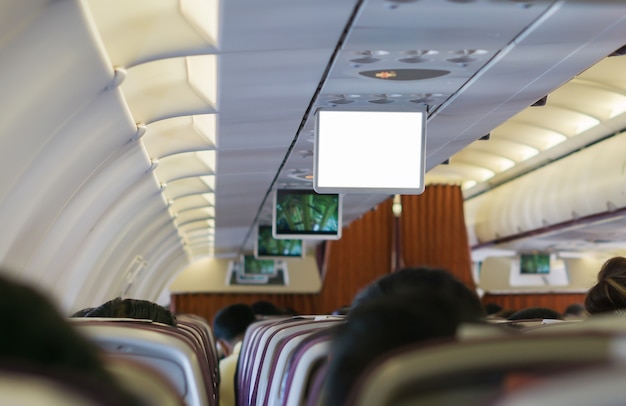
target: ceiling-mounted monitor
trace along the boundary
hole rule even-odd
[[[241,273],[245,275],[264,275],[268,277],[276,276],[277,272],[276,261],[273,259],[259,259],[252,255],[243,255],[243,264],[241,269]]]
[[[304,256],[305,248],[303,239],[277,239],[273,237],[272,229],[272,225],[259,225],[257,231],[257,237],[255,247],[255,257],[259,259],[268,258],[300,258]]]
[[[551,255],[548,253],[521,253],[520,256],[520,268],[519,270],[520,274],[550,274],[551,270]]]
[[[395,111],[380,111],[366,109],[352,110],[343,108],[339,109],[321,109],[316,113],[314,167],[314,189],[320,193],[374,193],[397,194],[421,194],[424,190],[425,162],[425,138],[427,114],[425,109],[418,109]]]
[[[342,216],[342,199],[340,194],[318,194],[314,190],[292,189],[277,189],[274,195],[272,230],[273,237],[277,239],[337,239],[341,238]]]

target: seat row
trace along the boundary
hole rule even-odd
[[[199,317],[188,315],[178,315],[177,327],[136,319],[84,318],[70,319],[76,328],[105,351],[106,366],[132,391],[145,400],[147,404],[181,406],[211,406],[218,405],[219,371],[215,339],[208,323]]]
[[[360,378],[348,399],[348,406],[423,405],[480,405],[517,406],[535,404],[546,404],[567,406],[588,404],[603,405],[622,404],[626,391],[623,379],[626,375],[626,317],[612,315],[581,321],[550,323],[534,320],[523,321],[512,325],[501,324],[465,325],[460,328],[456,338],[434,342],[419,343],[398,349],[376,360]],[[324,317],[269,318],[255,323],[247,331],[240,356],[236,381],[238,406],[258,405],[311,406],[323,404],[322,392],[333,329],[342,318]]]
[[[332,327],[343,321],[343,317],[329,316],[299,316],[262,319],[248,327],[242,345],[236,378],[236,401],[238,406],[259,405],[303,405],[315,401],[317,392],[311,390],[316,374],[325,362],[332,333]]]

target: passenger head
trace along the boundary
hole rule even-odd
[[[118,399],[120,405],[133,405],[138,403],[120,387],[117,382],[105,369],[100,356],[100,350],[76,331],[48,297],[32,287],[0,276],[0,324],[2,328],[0,332],[0,361],[18,366],[44,371],[60,376],[77,376],[88,384],[93,381],[97,387],[107,388],[111,396]]]
[[[485,305],[486,314],[489,316],[495,316],[500,312],[503,310],[502,306],[496,303],[491,302],[486,304]]]
[[[155,303],[149,301],[136,299],[122,299],[118,297],[99,306],[88,312],[84,317],[124,318],[128,318],[148,320],[173,326],[176,326],[176,318],[169,310]]]
[[[588,292],[585,299],[585,308],[589,314],[606,313],[626,309],[626,258],[619,256],[610,259],[603,264],[598,274],[596,283]]]
[[[582,318],[586,317],[585,306],[579,303],[574,303],[567,306],[563,314],[564,318],[568,319],[569,318]]]
[[[529,307],[518,311],[508,317],[508,320],[513,321],[523,320],[538,319],[549,319],[562,320],[563,318],[561,314],[557,311],[549,308],[543,307]]]
[[[250,305],[256,315],[261,316],[273,316],[286,315],[285,311],[277,306],[271,302],[267,301],[258,301]]]
[[[71,318],[75,318],[84,317],[89,313],[95,309],[94,307],[88,307],[79,310],[75,312],[70,315]]]
[[[250,305],[238,303],[220,309],[215,316],[213,322],[213,329],[215,336],[220,342],[227,355],[232,349],[237,342],[242,340],[249,325],[256,321],[256,316]]]
[[[450,339],[454,337],[459,324],[456,304],[435,291],[426,291],[417,296],[402,294],[398,296],[383,296],[364,302],[349,313],[346,322],[336,327],[329,354],[330,362],[325,386],[326,404],[339,405],[344,404],[358,379],[359,375],[385,354],[393,350],[415,343],[426,343],[432,340]]]
[[[390,351],[407,345],[436,339],[453,338],[459,325],[465,322],[479,322],[485,320],[485,311],[477,295],[447,271],[441,269],[419,268],[408,268],[381,277],[360,292],[354,300],[345,322],[336,328],[331,344],[330,353],[330,362],[325,387],[326,404],[344,404],[358,377],[372,362]]]
[[[486,316],[484,307],[476,293],[470,289],[447,270],[427,267],[417,267],[415,268],[405,268],[379,278],[359,292],[353,300],[351,308],[355,308],[370,300],[383,296],[389,296],[406,295],[415,297],[433,291],[455,305],[457,313],[455,319],[459,321],[467,321],[481,319]]]

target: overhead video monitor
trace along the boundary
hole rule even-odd
[[[341,238],[342,216],[342,200],[340,194],[319,194],[312,190],[288,189],[275,190],[274,199],[272,232],[275,239],[337,239]]]
[[[273,237],[272,229],[272,225],[259,225],[258,228],[255,250],[255,256],[260,259],[265,258],[300,258],[304,256],[305,249],[303,239],[277,239]]]
[[[246,255],[235,261],[230,261],[226,279],[226,284],[230,286],[243,285],[272,286],[287,286],[289,282],[287,265],[284,261],[278,260],[260,260],[255,258],[251,255]]]
[[[263,275],[268,277],[275,276],[277,273],[276,261],[273,259],[259,259],[252,255],[244,255],[243,260],[243,264],[241,270],[243,275]]]
[[[316,114],[314,166],[314,189],[320,193],[374,193],[397,194],[421,194],[424,190],[425,164],[425,136],[427,115],[425,109],[406,111],[342,110],[332,109],[321,109]]]
[[[526,254],[520,254],[520,274],[549,274],[551,269],[551,255],[542,253],[530,253]]]

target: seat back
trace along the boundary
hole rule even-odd
[[[371,406],[394,405],[467,404],[487,404],[500,395],[519,376],[530,375],[536,377],[603,365],[626,363],[626,335],[605,333],[520,335],[481,340],[473,340],[433,345],[421,344],[399,349],[378,360],[359,380],[350,395],[347,405]]]
[[[250,387],[255,371],[258,366],[258,358],[257,354],[263,346],[261,343],[264,334],[268,327],[287,322],[292,318],[281,317],[279,318],[270,318],[259,320],[248,327],[244,336],[240,353],[235,381],[236,381],[235,394],[236,392],[236,402],[238,406],[246,406],[250,405],[251,399],[251,392]]]
[[[195,340],[185,331],[171,326],[136,320],[79,318],[72,319],[79,331],[106,351],[146,364],[162,373],[173,385],[189,406],[215,405],[217,401],[217,393],[213,391],[214,386],[211,381],[211,376],[205,356]]]
[[[18,363],[1,361],[0,366],[0,405],[38,406],[42,405],[51,406],[119,406],[119,399],[111,393],[109,388],[80,375],[61,370],[48,368],[43,368]]]
[[[124,388],[141,400],[143,405],[150,406],[185,406],[185,402],[177,389],[162,373],[148,365],[114,353],[107,353],[104,357],[105,366],[107,370],[113,374]]]
[[[276,403],[284,406],[299,405],[305,405],[308,401],[308,397],[316,397],[320,394],[311,390],[315,371],[326,363],[328,356],[332,334],[332,329],[327,328],[319,330],[305,338],[294,350],[281,380],[281,385],[278,396],[279,402]]]
[[[286,371],[287,366],[297,345],[313,333],[322,329],[326,329],[336,324],[340,321],[336,319],[305,319],[305,320],[292,323],[275,332],[268,342],[265,359],[263,360],[257,381],[258,382],[252,404],[261,405],[278,404],[279,400],[281,380]]]
[[[177,317],[177,327],[183,330],[186,330],[193,334],[200,343],[204,351],[209,369],[212,383],[215,393],[218,393],[219,381],[220,381],[219,366],[219,361],[217,351],[216,341],[211,327],[207,321],[199,316],[184,314],[179,314]]]

